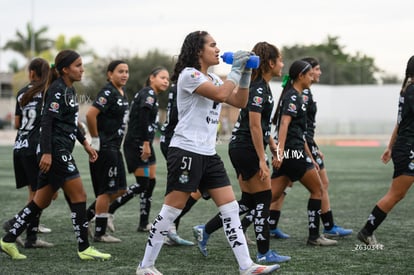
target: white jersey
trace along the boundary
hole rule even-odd
[[[186,67],[180,74],[177,83],[177,95],[178,123],[174,131],[174,134],[170,144],[171,147],[176,147],[199,154],[211,156],[217,154],[215,149],[216,143],[217,131],[221,109],[221,104],[198,94],[194,92],[199,86],[207,81],[211,81],[210,78],[194,68]],[[209,73],[214,85],[219,86],[223,84],[222,80],[215,74]]]

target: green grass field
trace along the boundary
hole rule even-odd
[[[321,147],[326,156],[325,162],[330,180],[330,197],[336,224],[355,230],[352,236],[340,239],[336,247],[306,247],[307,231],[307,222],[306,207],[308,194],[300,183],[296,183],[286,198],[279,227],[291,235],[290,239],[282,240],[271,239],[271,247],[280,253],[293,257],[290,262],[282,264],[280,272],[284,274],[414,274],[413,254],[414,202],[412,192],[408,193],[407,197],[397,205],[376,233],[377,238],[384,246],[383,250],[365,250],[356,249],[360,243],[356,238],[356,234],[363,225],[369,213],[379,198],[385,194],[391,181],[392,164],[384,165],[379,161],[383,148]],[[135,232],[138,222],[139,200],[135,198],[117,212],[115,220],[116,230],[114,235],[124,241],[118,244],[92,244],[99,249],[112,254],[112,260],[104,262],[85,262],[78,259],[76,251],[77,247],[69,215],[69,210],[61,192],[59,198],[43,212],[41,222],[54,230],[49,234],[39,234],[40,237],[55,244],[51,249],[20,249],[29,259],[22,261],[13,261],[2,252],[0,256],[0,274],[135,274],[136,266],[144,251],[147,234]],[[157,268],[166,275],[175,274],[238,274],[237,264],[221,230],[210,237],[209,246],[209,257],[203,257],[196,247],[172,247],[164,246],[156,264]],[[27,190],[15,190],[11,147],[3,146],[0,150],[0,221],[6,221],[24,206],[27,196]],[[212,201],[202,200],[182,219],[179,230],[180,236],[192,240],[192,225],[204,223],[215,214],[217,210]],[[166,172],[165,161],[157,150],[158,163],[157,184],[153,198],[152,218],[159,211],[163,198],[165,187]],[[86,155],[82,148],[77,147],[74,153],[88,196],[88,203],[94,201]],[[227,155],[227,145],[219,145],[217,149],[224,161],[238,199],[239,189],[234,172]],[[256,248],[250,245],[251,256],[255,258]],[[128,175],[129,184],[133,182],[133,177]],[[253,239],[253,232],[251,227],[248,232]]]

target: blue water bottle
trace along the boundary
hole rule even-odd
[[[250,68],[254,69],[258,68],[260,64],[260,60],[259,56],[255,55],[251,55],[248,60],[246,64],[246,68]],[[233,52],[224,52],[222,56],[221,54],[221,57],[225,63],[230,64],[234,63],[233,62]]]

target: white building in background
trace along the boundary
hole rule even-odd
[[[360,136],[381,135],[390,136],[396,123],[398,107],[398,99],[401,86],[396,84],[390,85],[365,85],[359,86],[355,85],[343,86],[333,86],[316,84],[312,86],[312,92],[317,103],[318,110],[316,119],[317,125],[317,135],[329,135]],[[280,82],[274,82],[270,85],[277,103],[277,101],[282,90]]]

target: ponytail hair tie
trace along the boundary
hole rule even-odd
[[[283,76],[282,81],[282,85],[280,85],[284,88],[286,87],[287,83],[291,80],[289,75],[287,74]]]
[[[53,63],[51,63],[50,66],[51,69],[54,69],[55,68],[55,64]]]

